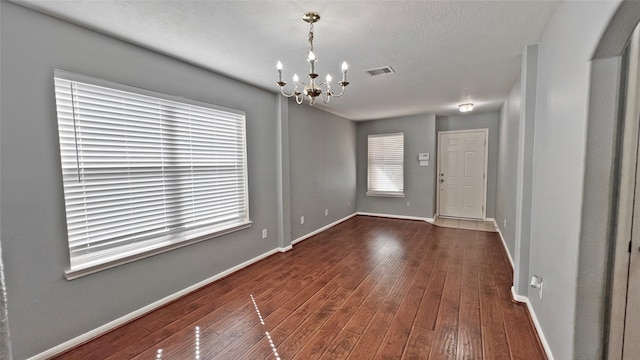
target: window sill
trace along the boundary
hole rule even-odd
[[[402,193],[392,192],[382,192],[368,191],[365,196],[385,197],[389,197],[404,198],[406,194]]]
[[[70,280],[78,278],[111,268],[139,260],[186,246],[199,242],[211,239],[244,229],[251,227],[252,221],[245,221],[220,229],[215,230],[207,229],[200,229],[178,234],[169,235],[159,240],[154,238],[154,244],[145,247],[140,245],[137,249],[130,250],[130,254],[122,256],[122,253],[114,254],[110,260],[107,256],[103,256],[98,260],[86,260],[74,266],[74,268],[65,271],[65,279]]]

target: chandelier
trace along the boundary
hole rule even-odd
[[[288,98],[295,97],[296,103],[301,104],[304,100],[306,95],[310,105],[314,105],[317,97],[319,96],[325,104],[329,102],[332,97],[339,97],[343,95],[346,86],[350,83],[346,81],[346,77],[348,66],[346,62],[342,62],[342,80],[337,84],[341,86],[341,90],[339,94],[334,93],[331,89],[331,84],[332,78],[330,74],[327,75],[325,81],[316,85],[316,79],[319,75],[315,73],[315,64],[317,60],[314,50],[313,39],[314,41],[314,23],[320,20],[320,15],[312,11],[304,14],[302,20],[310,24],[308,39],[310,45],[307,60],[310,66],[310,73],[307,75],[309,79],[309,83],[300,82],[296,73],[293,77],[294,88],[292,93],[286,93],[284,88],[287,83],[282,80],[283,65],[279,60],[277,63],[277,69],[279,76],[279,80],[276,84],[280,87],[280,91],[282,95]]]

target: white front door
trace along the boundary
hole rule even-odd
[[[439,132],[438,165],[439,208],[438,214],[442,217],[447,217],[483,219],[485,214],[486,182],[487,142],[488,129],[480,130]]]

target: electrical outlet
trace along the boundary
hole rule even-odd
[[[262,232],[262,238],[265,239],[267,238],[267,229],[263,229]]]
[[[301,216],[300,220],[300,224],[304,224],[305,220],[304,216]]]
[[[406,204],[407,207],[410,207],[411,206],[410,201],[407,201]]]
[[[328,209],[325,209],[325,216],[328,216]]]
[[[503,219],[504,227],[506,230],[507,226],[507,220],[505,219]]]

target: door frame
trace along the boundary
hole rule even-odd
[[[442,152],[440,150],[442,134],[457,134],[477,132],[485,132],[484,155],[483,184],[482,207],[482,220],[486,220],[486,213],[488,172],[488,154],[489,132],[489,128],[479,128],[477,129],[454,130],[448,131],[438,131],[438,140],[436,145],[437,159],[437,170],[435,174],[436,194],[436,217],[440,217],[440,190],[439,175],[441,172],[441,163],[442,165],[441,156]],[[468,219],[466,218],[457,218],[460,219]],[[448,216],[446,218],[454,218]]]
[[[638,196],[640,188],[638,160],[640,157],[640,28],[636,27],[629,45],[626,70],[621,75],[626,78],[626,87],[623,92],[625,102],[621,121],[624,131],[621,139],[620,164],[618,187],[619,191],[616,205],[617,217],[615,225],[615,234],[612,252],[613,262],[611,268],[611,276],[609,326],[607,359],[614,360],[623,360],[625,332],[626,334],[627,304],[629,281],[629,272],[631,264],[631,251],[638,251],[637,236],[637,231],[640,227],[637,217],[634,224],[634,211],[640,204]]]

